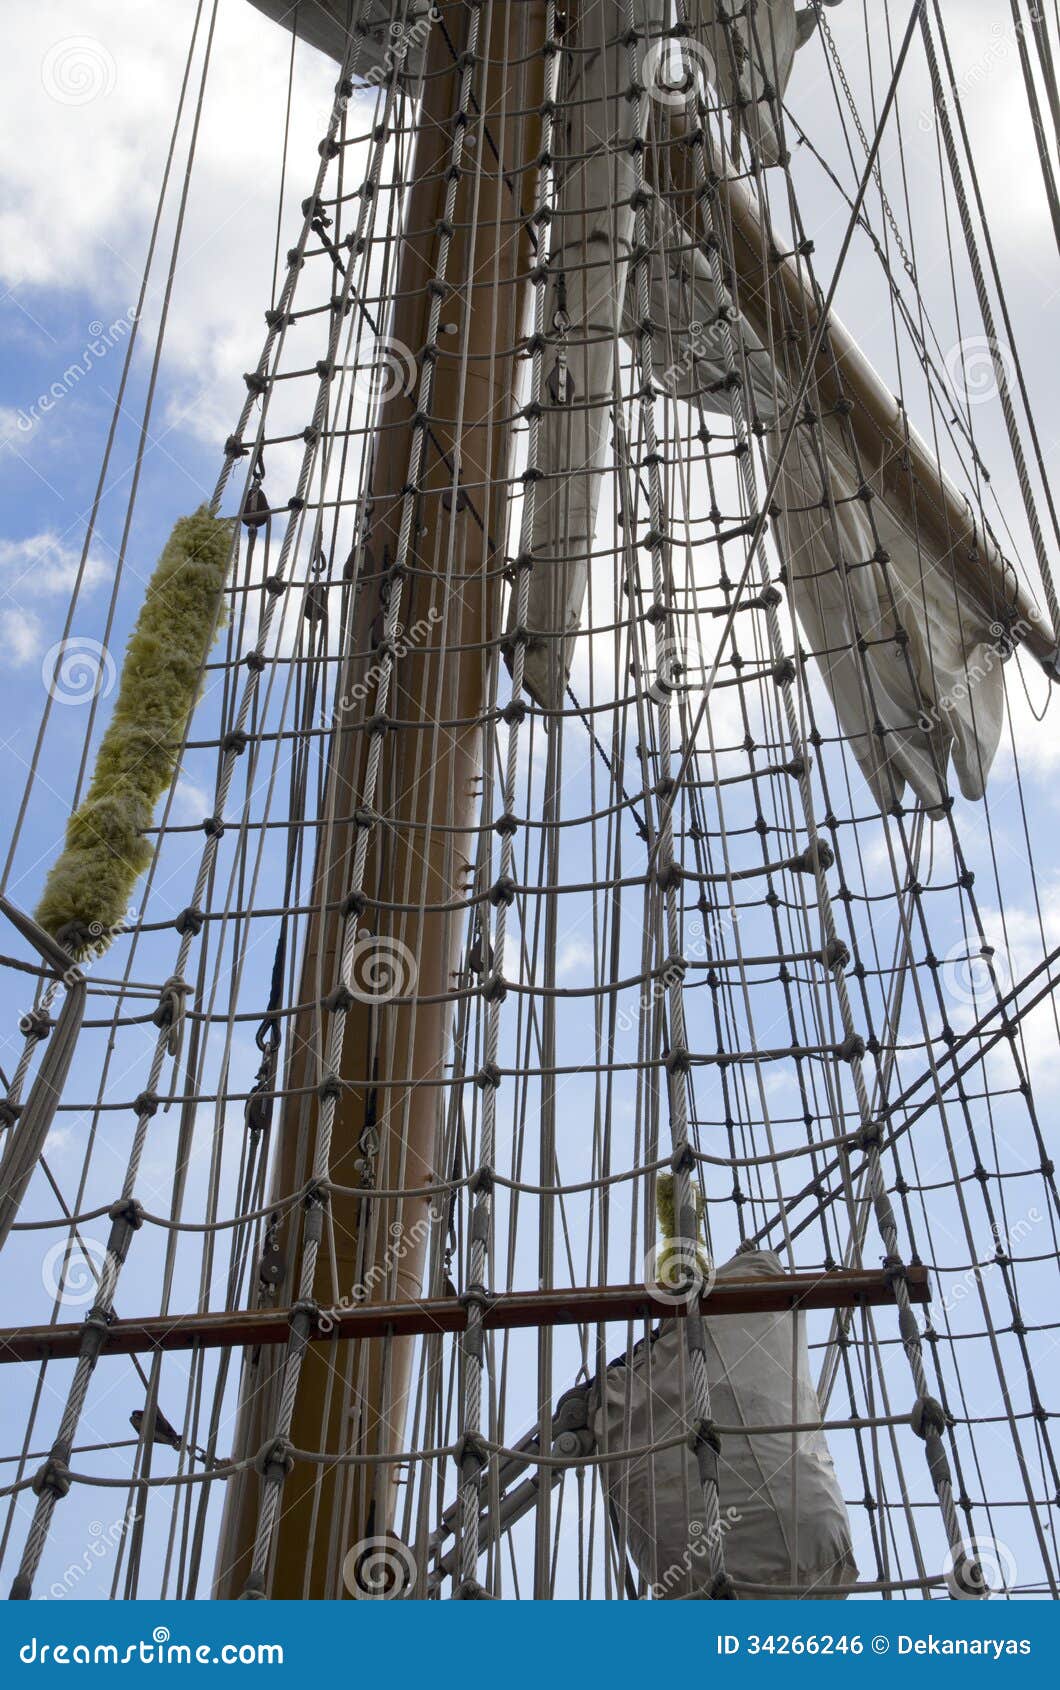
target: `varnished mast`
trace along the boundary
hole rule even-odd
[[[437,344],[425,472],[420,482],[413,570],[402,582],[393,577],[403,490],[408,479],[414,398],[399,392],[381,409],[350,649],[360,658],[349,666],[340,693],[368,670],[386,591],[403,591],[403,627],[429,630],[402,658],[384,735],[377,822],[370,845],[364,928],[402,945],[415,963],[417,1004],[354,1002],[348,1016],[331,1166],[336,1185],[361,1185],[368,1133],[378,1141],[374,1184],[383,1189],[424,1187],[435,1177],[434,1145],[447,1094],[444,1086],[450,1006],[430,1001],[452,991],[463,927],[459,913],[437,911],[465,896],[482,754],[480,719],[488,698],[492,642],[497,641],[516,347],[522,329],[532,248],[528,223],[543,83],[545,0],[497,0],[483,8],[470,128],[477,164],[460,178],[442,311],[443,334]],[[388,339],[418,355],[424,351],[470,9],[460,0],[439,0],[440,19],[430,29]],[[383,1465],[355,1468],[296,1463],[284,1490],[270,1591],[276,1599],[342,1595],[340,1572],[344,1550],[390,1524],[393,1470]],[[376,1454],[402,1446],[412,1341],[311,1347],[303,1363],[291,1435],[295,1447]],[[330,1204],[340,1296],[406,1302],[422,1294],[428,1200],[396,1203],[333,1195]],[[318,858],[317,895],[326,909],[310,930],[299,1001],[319,1006],[336,982],[336,949],[355,838],[350,816],[360,803],[370,704],[344,718],[340,699],[332,762],[328,824]],[[217,1594],[239,1596],[248,1570],[260,1481],[253,1474],[230,1489],[218,1565]],[[274,1190],[297,1191],[310,1176],[316,1105],[295,1094],[280,1115]],[[238,1440],[240,1452],[255,1452],[266,1439],[279,1373],[267,1350],[248,1369]],[[297,1021],[288,1056],[288,1087],[317,1083],[315,1013]],[[315,1293],[322,1307],[335,1302],[331,1266],[325,1251]],[[284,1238],[290,1289],[299,1245],[294,1233]],[[413,909],[394,914],[372,908],[372,895]],[[390,1227],[401,1224],[402,1252],[393,1252]],[[387,1087],[388,1072],[409,1077],[410,1083]],[[354,1083],[372,1072],[378,1087]],[[434,721],[470,724],[432,730]]]

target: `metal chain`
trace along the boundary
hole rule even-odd
[[[864,152],[867,158],[870,150],[870,144],[862,123],[845,71],[841,58],[823,8],[824,0],[813,0],[818,18],[818,27],[826,44]],[[882,206],[905,270],[914,286],[918,287],[915,267],[905,245],[898,223],[883,186],[881,169],[877,163],[873,171],[873,177],[878,189]]]

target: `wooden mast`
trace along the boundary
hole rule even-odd
[[[501,628],[499,610],[516,349],[527,303],[533,178],[539,143],[546,13],[544,0],[483,0],[469,132],[453,227],[430,410],[430,431],[409,574],[399,583],[391,575],[410,456],[414,398],[398,392],[380,413],[350,650],[356,655],[343,686],[368,672],[387,591],[401,590],[407,649],[394,666],[373,830],[365,882],[364,928],[408,970],[403,994],[428,1002],[355,1002],[348,1014],[330,1168],[335,1184],[358,1187],[369,1155],[378,1189],[423,1187],[434,1179],[436,1128],[445,1111],[450,1006],[431,1000],[452,991],[463,929],[462,912],[438,910],[465,895],[482,761],[481,719]],[[319,1082],[320,1004],[335,985],[341,902],[347,894],[374,691],[337,716],[327,816],[315,873],[320,914],[310,926],[299,1001],[304,1005],[288,1046],[286,1085],[291,1091],[279,1119],[274,1182],[277,1195],[299,1190],[309,1177],[317,1109],[298,1089]],[[440,17],[430,28],[388,342],[419,357],[426,345],[430,308],[470,10],[463,0],[437,0]],[[284,1487],[269,1590],[274,1598],[341,1597],[344,1552],[389,1527],[395,1498],[388,1466],[339,1467],[297,1462]],[[304,1358],[291,1432],[295,1448],[376,1453],[401,1447],[413,1340],[311,1346]],[[322,1308],[346,1300],[413,1302],[422,1294],[428,1200],[377,1201],[332,1194],[334,1269],[325,1248],[314,1294]],[[245,1585],[261,1481],[251,1472],[228,1487],[215,1594],[236,1597]],[[247,1455],[266,1442],[279,1379],[274,1351],[262,1350],[245,1371],[236,1448]],[[294,1228],[281,1242],[288,1260],[280,1301],[290,1300],[300,1246]]]

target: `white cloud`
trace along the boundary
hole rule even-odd
[[[0,445],[10,444],[25,438],[26,430],[19,427],[19,414],[14,408],[6,406],[0,406]]]
[[[196,9],[192,0],[136,9],[135,28],[116,0],[49,0],[8,19],[6,49],[24,68],[0,115],[0,277],[25,315],[25,334],[46,357],[51,348],[42,326],[41,289],[90,294],[83,336],[90,339],[89,316],[106,323],[135,304]],[[271,301],[276,215],[290,56],[290,35],[242,0],[228,0],[219,8],[168,324],[152,436],[162,447],[173,429],[221,449],[244,396],[242,372],[255,366],[265,330],[263,316]],[[300,203],[312,186],[337,68],[317,52],[300,46],[296,54],[280,265],[301,224]],[[140,357],[154,344],[198,89],[206,27],[202,25],[140,332]],[[110,395],[117,388],[119,348],[94,379]],[[0,415],[0,439],[21,439],[14,410]],[[55,69],[56,45],[76,42],[78,53]],[[40,229],[61,230],[61,238],[41,240]],[[67,350],[55,349],[56,362],[68,363]]]
[[[70,593],[76,584],[80,565],[80,550],[69,545],[54,532],[46,531],[20,540],[0,540],[0,593],[16,601],[22,597]],[[90,590],[112,574],[111,566],[96,553],[89,551],[81,580],[81,590]]]
[[[1053,686],[1040,671],[1034,662],[1021,655],[1005,667],[1006,695],[1010,725],[1002,734],[995,767],[995,779],[1013,774],[1017,757],[1022,771],[1035,775],[1048,775],[1060,764],[1060,735],[1055,732],[1057,701],[1053,694]]]
[[[176,822],[199,822],[212,811],[212,800],[205,788],[183,775],[179,780],[175,790],[172,811],[172,819]]]
[[[59,637],[68,602],[76,585],[81,563],[80,548],[69,545],[54,532],[46,531],[17,540],[0,539],[0,647],[10,664],[17,668],[36,663],[49,644]],[[81,577],[80,595],[86,595],[113,574],[112,566],[95,551],[90,549]]]
[[[0,643],[8,660],[17,668],[32,662],[41,654],[44,645],[43,630],[39,618],[31,612],[20,610],[0,610]]]
[[[583,937],[573,935],[565,938],[561,944],[557,961],[556,972],[559,979],[591,973],[595,960],[595,952],[591,942],[591,936]]]

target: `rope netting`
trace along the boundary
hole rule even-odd
[[[171,785],[148,832],[153,858],[126,917],[65,970],[23,921],[5,969],[28,1012],[5,1045],[7,1347],[26,1329],[84,1323],[74,1349],[7,1366],[1,1550],[17,1595],[46,1592],[100,1542],[111,1595],[639,1597],[672,1589],[632,1490],[665,1449],[689,1448],[688,1554],[712,1596],[764,1591],[726,1568],[726,1437],[788,1439],[791,1466],[812,1431],[793,1394],[767,1425],[754,1402],[735,1428],[712,1405],[703,1326],[683,1279],[636,1317],[502,1319],[504,1295],[656,1285],[658,1176],[672,1174],[675,1235],[689,1271],[761,1250],[826,1286],[872,1271],[879,1299],[822,1298],[804,1314],[812,1388],[849,1517],[858,1591],[899,1598],[982,1591],[1055,1595],[1057,1474],[1049,1359],[1056,1346],[1057,1190],[1045,1123],[1060,1031],[1052,999],[1060,958],[1010,711],[991,784],[1002,692],[1043,694],[1036,644],[1051,651],[1055,520],[949,55],[943,6],[890,4],[873,24],[811,6],[789,95],[776,75],[790,6],[651,0],[394,0],[378,28],[344,28],[338,89],[210,508],[237,520],[221,631]],[[1014,496],[997,504],[976,408],[953,395],[945,354],[972,326],[993,347]],[[45,718],[4,881],[12,915],[31,907],[48,867],[19,854],[27,814],[63,823],[85,784],[100,725],[93,707],[74,793],[49,780]],[[680,1330],[679,1380],[649,1385],[679,1430],[599,1417],[600,1381],[621,1354],[658,1368],[657,1325]],[[887,385],[872,390],[829,310],[852,263],[865,316],[886,324]],[[148,1338],[133,1354],[107,1348],[124,1323],[232,1315],[221,1340]],[[360,1309],[430,1302],[460,1315],[360,1339],[343,1322]],[[213,26],[199,7],[175,132],[195,138]],[[849,156],[818,162],[803,85],[830,101]],[[935,178],[910,190],[906,149],[926,108]],[[243,1340],[237,1322],[245,1311],[284,1311],[280,1341]],[[838,1594],[800,1579],[796,1530],[777,1594]],[[910,203],[919,191],[952,211],[928,242]],[[799,1508],[787,1462],[769,1479],[782,1520]],[[1048,68],[1055,25],[1037,18],[1033,49]]]

